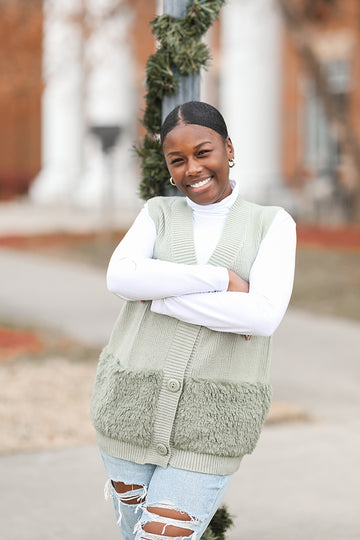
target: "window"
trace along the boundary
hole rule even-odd
[[[305,86],[305,118],[304,145],[305,157],[304,155],[305,166],[317,172],[317,175],[328,175],[332,177],[340,161],[340,149],[337,140],[336,132],[331,128],[325,113],[324,105],[318,95],[316,89],[315,84],[312,80],[308,80]],[[347,108],[348,94],[350,86],[350,67],[348,61],[342,59],[340,60],[334,60],[323,64],[323,68],[326,74],[330,91],[338,101],[340,108],[344,116]]]

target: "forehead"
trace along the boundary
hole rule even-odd
[[[177,148],[186,147],[194,147],[205,142],[218,143],[223,143],[221,135],[210,128],[195,124],[180,124],[173,128],[166,136],[163,145],[164,151],[167,152],[176,151]]]

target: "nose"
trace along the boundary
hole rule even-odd
[[[197,160],[193,159],[189,159],[188,164],[187,171],[187,175],[189,176],[193,176],[198,174],[201,172],[202,168],[200,164]]]

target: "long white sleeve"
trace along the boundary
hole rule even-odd
[[[132,226],[115,250],[111,258],[107,273],[107,284],[109,291],[126,300],[151,300],[174,296],[179,296],[194,293],[201,293],[227,290],[229,278],[227,269],[210,265],[188,265],[152,259],[154,246],[156,239],[156,228],[145,207],[140,213]]]
[[[272,334],[280,323],[289,303],[293,284],[295,261],[296,235],[295,224],[291,217],[283,210],[279,210],[266,236],[261,243],[258,254],[250,272],[249,285],[249,293],[231,292],[220,292],[209,294],[193,294],[154,301],[151,308],[153,312],[167,315],[192,324],[199,324],[217,331],[268,336]]]

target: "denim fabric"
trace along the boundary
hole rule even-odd
[[[233,475],[214,475],[177,469],[170,466],[164,468],[149,464],[138,464],[110,456],[101,451],[102,457],[109,480],[108,484],[108,492],[112,497],[119,526],[124,540],[163,540],[174,537],[166,536],[166,525],[174,525],[192,530],[191,536],[177,537],[178,540],[199,540],[221,502],[229,485]],[[162,518],[145,510],[150,506],[170,508],[187,514],[191,517],[190,521],[175,521],[168,518]],[[165,524],[162,536],[143,532],[141,525],[150,521]],[[110,481],[120,481],[128,485],[142,485],[141,489],[133,490],[123,494],[118,494]],[[138,504],[127,504],[123,501],[138,498]]]

